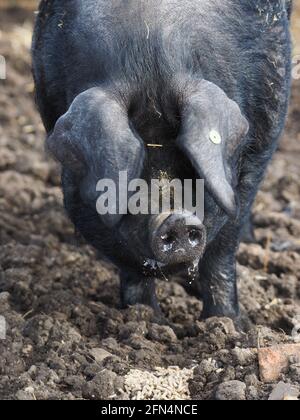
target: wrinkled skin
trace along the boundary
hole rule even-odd
[[[206,0],[201,1],[185,0],[115,1],[99,0],[43,0],[40,6],[33,40],[33,66],[38,106],[48,134],[47,145],[49,150],[62,165],[65,206],[75,226],[91,244],[118,265],[121,271],[121,298],[124,306],[145,303],[160,311],[155,294],[154,276],[159,274],[145,267],[145,260],[154,258],[149,242],[149,216],[99,216],[96,211],[96,182],[103,177],[115,179],[120,171],[127,170],[131,180],[140,177],[148,181],[166,172],[171,179],[203,178],[205,182],[205,213],[206,245],[199,264],[199,273],[204,303],[203,317],[228,316],[237,320],[239,313],[236,279],[235,258],[242,232],[252,231],[245,228],[256,193],[284,126],[290,90],[290,40],[289,29],[290,1]],[[208,137],[211,130],[218,130],[223,142],[219,145],[213,144]],[[160,148],[147,148],[148,143],[164,145]],[[176,267],[165,267],[166,272]]]

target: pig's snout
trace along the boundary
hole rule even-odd
[[[190,263],[201,258],[204,252],[206,244],[206,230],[200,219],[189,213],[178,214],[172,213],[170,214],[162,214],[153,219],[151,223],[150,232],[152,232],[152,237],[151,246],[156,260],[167,265],[171,265],[185,263]]]

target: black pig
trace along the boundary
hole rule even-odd
[[[61,164],[65,207],[75,226],[90,243],[119,266],[121,273],[121,296],[123,305],[147,304],[159,311],[154,285],[155,269],[163,263],[165,271],[174,267],[188,266],[199,259],[199,275],[204,301],[203,317],[224,316],[238,319],[239,311],[236,281],[236,254],[244,226],[247,222],[257,190],[283,130],[289,100],[291,55],[289,25],[291,1],[278,0],[126,0],[43,0],[40,5],[33,40],[33,68],[38,106],[47,132],[47,147]],[[147,182],[165,172],[172,179],[192,179],[201,178],[205,180],[205,217],[203,223],[188,213],[179,214],[171,213],[158,217],[142,215],[99,215],[96,210],[96,183],[103,178],[117,179],[120,171],[127,171],[129,180],[142,177]],[[193,227],[185,222],[192,217]],[[162,147],[147,147],[158,143]],[[152,267],[146,261],[155,261]]]

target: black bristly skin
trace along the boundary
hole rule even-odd
[[[250,214],[243,227],[241,233],[241,238],[240,236],[241,242],[248,244],[252,244],[256,242],[255,232],[254,227],[253,218],[252,214]]]
[[[132,306],[138,303],[142,303],[149,306],[153,308],[155,312],[158,316],[162,317],[161,310],[156,297],[155,286],[155,280],[151,277],[144,278],[139,275],[134,271],[127,270],[122,272],[120,277],[121,285],[121,301],[125,308],[127,306]]]
[[[47,146],[62,165],[65,207],[75,226],[91,244],[120,267],[122,305],[145,303],[159,310],[155,295],[153,272],[146,270],[145,260],[152,258],[149,242],[149,216],[126,216],[110,220],[101,217],[96,213],[94,188],[98,176],[115,177],[118,171],[127,168],[132,179],[140,176],[148,181],[165,171],[171,179],[205,178],[205,224],[207,235],[207,246],[199,267],[199,278],[202,285],[204,304],[203,317],[227,315],[235,320],[239,315],[236,279],[236,254],[244,226],[249,220],[252,205],[268,164],[276,148],[286,118],[290,89],[291,51],[289,25],[292,2],[281,0],[205,0],[201,1],[185,0],[112,1],[102,0],[43,0],[40,5],[33,40],[33,65],[37,102],[48,135]],[[212,144],[208,136],[211,129],[218,130],[222,138],[221,145]],[[149,143],[162,144],[162,148],[146,148]]]
[[[289,19],[291,18],[291,16],[293,9],[293,0],[286,0],[286,3],[287,11]]]

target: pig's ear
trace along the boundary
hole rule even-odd
[[[182,115],[182,126],[180,135],[178,138],[178,145],[186,154],[191,161],[201,178],[203,178],[208,189],[214,197],[216,201],[227,213],[233,217],[237,214],[237,208],[234,189],[237,185],[233,185],[235,177],[232,172],[232,163],[249,129],[248,121],[243,116],[237,103],[229,99],[227,95],[218,87],[212,83],[202,80],[195,91],[194,89],[183,104]]]
[[[136,133],[130,127],[126,110],[109,94],[99,88],[92,88],[76,97],[66,114],[58,120],[54,129],[47,140],[47,148],[58,161],[76,177],[80,190],[81,196],[85,203],[96,209],[96,201],[99,195],[95,189],[100,180],[106,179],[113,180],[118,190],[120,172],[127,171],[128,182],[141,176],[145,155],[145,149],[143,143]],[[104,223],[110,227],[114,226],[121,220],[122,216],[108,214],[101,217]]]

